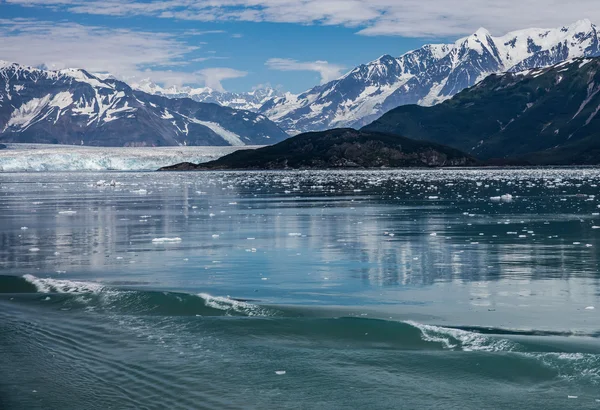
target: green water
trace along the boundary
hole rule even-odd
[[[599,204],[596,185],[600,172],[593,169],[551,170],[496,170],[258,173],[147,174],[0,174],[0,409],[194,409],[198,408],[384,409],[531,409],[600,408],[600,275],[598,271]],[[118,181],[115,187],[97,186],[100,179]]]

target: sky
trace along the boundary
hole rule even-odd
[[[164,86],[207,86],[220,90],[239,92],[270,86],[297,93],[334,79],[360,64],[369,62],[384,54],[397,56],[428,43],[450,43],[485,26],[493,35],[502,35],[509,31],[531,27],[552,28],[570,24],[584,18],[600,23],[600,8],[596,0],[505,0],[492,3],[481,0],[127,0],[0,0],[0,60],[55,69],[72,67],[100,73],[109,73],[130,82],[148,79]]]

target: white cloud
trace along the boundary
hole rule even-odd
[[[337,78],[342,74],[343,66],[329,63],[326,61],[300,62],[292,59],[276,58],[271,58],[264,64],[271,69],[282,71],[313,71],[319,73],[321,77],[321,85]]]
[[[4,0],[5,2],[28,6],[48,7],[80,13],[122,16],[143,15],[166,18],[205,21],[231,20],[264,22],[283,22],[305,24],[340,25],[357,28],[357,32],[363,35],[396,35],[412,37],[430,36],[434,37],[457,36],[471,33],[481,26],[488,28],[493,34],[499,35],[514,29],[533,27],[556,27],[571,23],[583,17],[600,23],[600,8],[595,0],[506,0],[493,3],[479,0],[295,0],[97,0]]]
[[[226,31],[222,30],[207,30],[203,31],[194,29],[190,30],[186,30],[183,34],[185,35],[196,36],[201,36],[211,34],[222,34],[227,33]]]
[[[216,68],[197,71],[185,70],[188,62],[194,60],[189,54],[199,49],[178,40],[173,34],[155,33],[82,25],[71,23],[61,23],[24,19],[0,19],[0,58],[6,60],[34,66],[45,66],[51,69],[60,69],[69,67],[86,69],[91,72],[110,73],[121,79],[138,78],[149,78],[153,81],[165,85],[210,84],[222,90],[221,80],[243,76],[246,73],[228,68]],[[204,59],[216,59],[221,57],[211,56]]]
[[[230,68],[207,68],[197,72],[203,83],[207,86],[218,91],[224,91],[223,87],[221,83],[223,80],[230,79],[245,77],[247,74],[247,72],[234,69]]]

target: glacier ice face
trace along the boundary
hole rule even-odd
[[[252,146],[187,147],[133,148],[86,147],[74,146],[33,144],[6,144],[7,148],[0,151],[0,172],[28,172],[51,171],[103,171],[107,170],[124,171],[152,171],[162,167],[183,162],[201,163],[217,159],[240,149],[253,149],[258,147]]]

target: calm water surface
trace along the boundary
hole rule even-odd
[[[524,409],[600,408],[600,196],[600,169],[557,169],[553,170],[455,170],[340,172],[116,173],[0,174],[0,409],[242,408],[345,409],[349,408]]]

